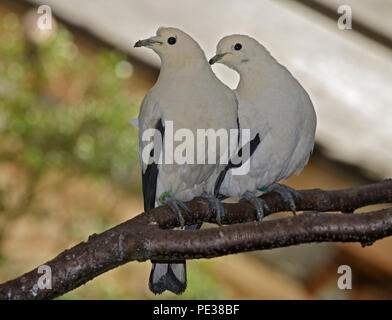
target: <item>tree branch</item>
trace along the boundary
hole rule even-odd
[[[179,225],[177,218],[167,207],[159,207],[139,215],[98,235],[93,233],[87,241],[70,248],[44,264],[51,267],[52,277],[52,289],[39,289],[37,283],[41,275],[36,268],[20,277],[0,285],[0,299],[49,299],[57,297],[83,284],[104,272],[130,261],[143,261],[151,259],[176,260],[187,259],[210,258],[230,254],[255,250],[268,249],[312,242],[359,242],[367,246],[379,239],[392,235],[392,208],[359,214],[325,214],[320,212],[332,211],[351,212],[358,208],[373,204],[392,203],[392,180],[386,180],[382,182],[344,190],[324,191],[317,189],[299,191],[300,198],[296,200],[297,210],[312,211],[300,215],[255,223],[255,209],[246,202],[224,205],[226,213],[223,223],[230,226],[198,230],[169,230]],[[183,213],[187,225],[202,221],[216,223],[215,214],[206,199],[196,198],[187,203],[190,214]],[[282,201],[278,194],[271,193],[261,197],[267,202],[272,213],[289,210],[288,205]]]

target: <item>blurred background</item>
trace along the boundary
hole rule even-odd
[[[65,249],[85,240],[91,233],[99,233],[132,217],[143,211],[140,170],[138,162],[137,129],[130,124],[130,120],[137,117],[141,100],[158,77],[160,60],[150,50],[133,48],[134,41],[154,35],[159,26],[179,27],[193,36],[201,44],[209,59],[213,54],[218,40],[227,34],[242,33],[256,37],[301,82],[310,95],[318,116],[317,142],[313,156],[301,175],[291,178],[286,184],[299,189],[315,188],[336,189],[360,185],[392,177],[392,19],[392,2],[388,0],[330,0],[296,1],[292,0],[198,1],[68,0],[25,1],[0,0],[0,283],[13,278],[52,258]],[[295,299],[392,299],[392,237],[364,248],[359,244],[311,244],[188,262],[188,289],[181,297],[168,293],[160,297],[170,299]],[[139,263],[133,262],[109,271],[59,299],[155,299],[146,286],[151,262]],[[339,30],[337,9],[342,3],[352,7],[352,30]],[[352,269],[352,290],[339,290],[337,285],[339,265],[349,265]],[[42,15],[36,11],[40,4],[50,5],[53,15],[51,30],[38,30],[37,21]],[[234,89],[239,76],[219,64],[213,68],[222,80]]]

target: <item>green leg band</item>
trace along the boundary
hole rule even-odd
[[[164,198],[168,197],[171,198],[172,198],[172,195],[171,194],[167,192],[163,192],[160,196],[159,198],[159,202],[163,205],[167,205],[166,204],[164,200]]]

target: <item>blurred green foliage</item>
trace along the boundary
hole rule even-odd
[[[71,33],[60,25],[53,36],[41,43],[32,41],[15,14],[13,18],[5,17],[10,21],[3,21],[3,28],[0,38],[0,160],[16,161],[24,166],[35,183],[47,171],[54,168],[64,169],[73,173],[86,173],[94,176],[107,178],[125,188],[131,188],[133,183],[138,160],[136,131],[129,123],[130,119],[136,116],[138,108],[134,98],[127,89],[127,80],[116,75],[116,67],[126,59],[125,55],[113,50],[103,49],[95,53],[92,57],[80,54]]]

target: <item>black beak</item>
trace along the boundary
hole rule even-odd
[[[145,40],[140,40],[135,43],[134,46],[135,47],[140,47],[147,46],[147,47],[152,45],[156,43],[158,43],[162,44],[162,42],[156,40],[150,39],[143,39]]]
[[[227,53],[221,53],[223,54],[218,54],[214,56],[214,57],[209,60],[209,64],[212,65],[222,59],[226,54]]]

